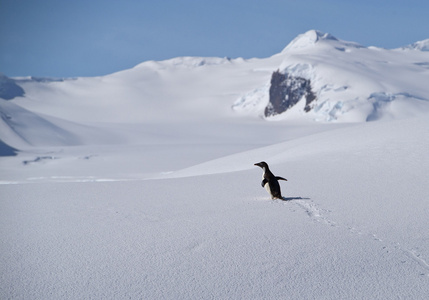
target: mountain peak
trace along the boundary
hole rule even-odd
[[[283,51],[288,50],[305,48],[314,45],[320,41],[326,40],[337,41],[338,41],[338,39],[330,34],[329,33],[325,33],[317,30],[311,30],[299,35],[289,43]]]
[[[338,39],[329,33],[325,33],[317,30],[310,30],[299,36],[298,37],[302,36],[303,37],[309,38],[313,40],[316,42],[320,40],[333,40],[337,41]]]
[[[402,48],[403,49],[410,49],[424,51],[429,51],[429,39],[427,39],[425,40],[419,41],[407,46]]]

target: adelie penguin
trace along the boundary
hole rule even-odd
[[[263,172],[261,185],[267,190],[271,197],[273,199],[277,198],[283,200],[280,187],[278,180],[283,180],[287,181],[288,180],[282,177],[276,176],[271,172],[267,163],[263,161],[261,162],[253,164],[262,168],[264,172]]]

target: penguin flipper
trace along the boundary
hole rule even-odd
[[[282,180],[286,181],[288,180],[282,177],[276,176],[275,178],[278,180]]]
[[[261,183],[261,185],[264,189],[266,182],[267,184],[268,180],[264,178]]]

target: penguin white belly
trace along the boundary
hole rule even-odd
[[[264,187],[271,196],[271,190],[269,184],[267,183],[269,182],[265,183]]]
[[[264,187],[267,191],[271,197],[272,198],[274,198],[271,191],[270,184],[269,186],[268,181],[264,186]]]
[[[273,195],[272,194],[270,186],[267,180],[264,186],[264,187],[267,191],[271,198],[274,199]],[[265,173],[265,169],[264,168],[264,172],[262,175],[262,179],[265,180],[264,174]]]

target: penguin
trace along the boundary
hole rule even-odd
[[[267,190],[271,197],[273,199],[277,198],[283,200],[283,198],[281,194],[280,184],[279,184],[278,180],[282,180],[286,181],[288,180],[282,177],[276,176],[271,172],[267,163],[263,161],[262,162],[256,163],[253,165],[261,167],[264,171],[262,178],[263,179],[261,183],[262,187],[263,187]]]

